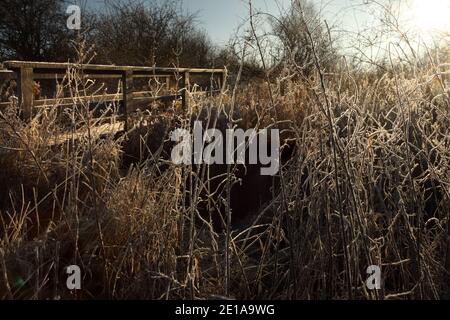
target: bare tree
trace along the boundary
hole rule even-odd
[[[71,34],[66,26],[66,18],[64,1],[60,0],[3,0],[0,6],[0,58],[5,59],[40,60],[45,59],[45,60],[60,61],[66,60],[69,55],[69,46]]]
[[[273,31],[280,38],[283,48],[283,55],[280,59],[285,62],[293,63],[303,74],[307,74],[314,69],[314,59],[312,47],[308,36],[307,29],[308,28],[314,41],[315,50],[322,67],[328,67],[333,63],[335,56],[335,52],[332,46],[331,38],[326,25],[321,19],[320,13],[315,7],[313,3],[307,0],[294,0],[287,12],[283,14],[277,19],[272,19]]]
[[[195,15],[181,13],[177,6],[178,2],[174,1],[165,2],[161,4],[157,2],[127,1],[118,1],[109,4],[105,13],[98,15],[94,36],[98,55],[97,60],[103,63],[142,65],[152,65],[165,66],[179,63],[188,66],[194,66],[207,65],[211,46],[208,37],[195,26]]]

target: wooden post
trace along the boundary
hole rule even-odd
[[[281,96],[285,96],[286,90],[286,80],[281,80],[283,81],[279,81],[280,94]]]
[[[190,88],[190,81],[189,72],[184,72],[182,78],[182,105],[183,109],[187,110],[189,107],[189,98],[188,91]]]
[[[170,94],[171,85],[170,82],[171,84],[170,80],[170,76],[166,76],[165,81],[166,79],[166,94]]]
[[[122,85],[123,99],[123,103],[125,119],[125,126],[124,128],[127,132],[130,128],[130,122],[129,115],[134,111],[135,107],[133,97],[134,99],[134,89],[133,74],[133,70],[125,70],[122,76]]]
[[[167,94],[172,94],[173,91],[177,91],[178,87],[176,79],[176,76],[172,75],[168,75],[166,79],[166,86]]]
[[[19,104],[21,109],[21,113],[24,120],[30,120],[32,116],[32,112],[34,99],[33,84],[33,68],[27,67],[20,67],[17,71],[18,88],[18,92]]]
[[[226,88],[227,73],[227,69],[224,69],[222,72],[221,85],[221,89],[220,87],[221,92],[225,92]]]

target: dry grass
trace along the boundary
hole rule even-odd
[[[143,299],[207,298],[217,295],[249,299],[390,299],[441,299],[449,296],[450,249],[449,245],[450,139],[450,118],[449,79],[437,72],[446,66],[431,60],[411,68],[394,68],[383,72],[353,71],[343,66],[327,77],[323,89],[318,74],[307,79],[284,80],[284,95],[280,85],[271,84],[272,99],[265,83],[225,92],[214,100],[193,101],[193,109],[183,113],[175,105],[170,115],[159,117],[119,139],[87,136],[80,140],[52,146],[48,142],[64,130],[58,115],[50,110],[41,111],[31,123],[24,124],[12,109],[3,114],[0,123],[0,205],[0,297],[14,299],[87,299],[92,298]],[[231,118],[217,117],[208,112],[212,103],[217,110],[231,113],[241,128],[276,126],[282,129],[283,141],[295,141],[295,153],[285,165],[272,190],[273,196],[246,220],[231,225],[226,221],[223,229],[213,228],[212,219],[230,207],[227,186],[234,189],[233,167],[223,182],[221,192],[212,189],[208,166],[176,166],[168,161],[168,129],[176,125],[189,127],[199,114],[213,126],[225,125]],[[82,291],[66,290],[64,266],[79,264],[83,273]],[[384,284],[381,291],[367,291],[365,284],[367,266],[382,265]],[[89,129],[89,112],[82,106],[71,115]],[[82,81],[73,74],[73,81]]]

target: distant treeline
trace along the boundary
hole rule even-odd
[[[69,14],[65,12],[70,3],[64,0],[3,0],[0,6],[0,60],[24,60],[65,62],[74,59],[80,55],[75,46],[82,39],[86,45],[85,54],[91,58],[90,63],[126,65],[145,65],[199,67],[220,67],[227,66],[231,72],[238,70],[242,59],[242,43],[250,43],[256,41],[249,30],[249,36],[239,45],[220,47],[215,46],[206,32],[199,27],[196,15],[185,12],[178,0],[166,1],[142,1],[124,0],[106,1],[95,6],[86,6],[81,8],[81,30],[69,30],[66,24]],[[313,26],[313,35],[317,42],[316,52],[326,64],[332,60],[331,47],[329,39],[320,24],[320,19],[309,2],[302,0],[301,11],[294,6],[277,19],[271,19],[272,32],[278,40],[271,45],[279,47],[277,57],[271,56],[271,67],[276,70],[282,68],[283,62],[293,63],[306,72],[313,67],[313,56],[304,27],[305,23]],[[251,77],[264,75],[259,55],[250,55],[247,50],[242,69],[244,75]],[[250,47],[256,48],[253,43]]]

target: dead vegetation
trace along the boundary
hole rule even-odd
[[[145,126],[138,116],[135,128],[119,138],[110,136],[100,138],[89,135],[57,145],[48,142],[66,128],[52,108],[42,109],[30,123],[24,123],[17,115],[17,105],[0,115],[0,298],[7,299],[207,299],[218,295],[243,299],[441,299],[449,297],[450,248],[449,244],[450,138],[449,58],[446,50],[433,52],[413,61],[396,61],[381,67],[356,68],[344,59],[338,59],[332,71],[325,74],[314,50],[314,41],[305,27],[306,38],[310,37],[313,69],[306,75],[287,67],[275,77],[266,71],[264,80],[240,86],[239,76],[216,98],[193,98],[190,110],[182,110],[176,102],[162,114],[158,111],[146,116]],[[257,176],[242,175],[242,167],[224,165],[218,171],[207,165],[174,165],[170,160],[169,131],[175,127],[191,128],[193,121],[200,118],[213,128],[236,125],[242,128],[278,127],[283,143],[290,150],[283,160],[283,167],[267,188],[268,193],[245,218],[236,216],[236,203],[240,207],[251,198],[247,191],[234,192]],[[82,291],[67,291],[65,266],[77,264],[82,268]],[[83,127],[90,131],[92,124],[88,107],[68,109],[73,128]],[[383,285],[381,290],[371,291],[366,288],[367,268],[371,265],[382,266]],[[73,69],[69,74],[83,85]]]
[[[282,137],[296,142],[295,152],[288,159],[266,202],[243,222],[227,225],[226,217],[227,185],[231,190],[243,182],[233,178],[233,170],[223,178],[224,188],[219,194],[208,188],[208,166],[176,166],[169,162],[167,155],[168,124],[160,119],[115,141],[112,136],[100,139],[86,137],[80,141],[50,146],[47,141],[60,130],[50,112],[25,125],[13,110],[2,114],[1,125],[1,270],[1,298],[149,298],[153,299],[204,298],[222,293],[237,298],[297,299],[348,298],[443,298],[449,293],[447,283],[450,257],[448,252],[449,172],[449,117],[448,80],[435,72],[437,66],[431,61],[412,74],[407,70],[391,70],[378,77],[344,68],[329,80],[325,93],[313,85],[319,78],[310,78],[312,82],[288,81],[286,93],[281,96],[279,87],[273,86],[277,120],[268,102],[267,91],[247,88],[235,91],[235,97],[229,90],[215,100],[215,104],[226,111],[234,108],[236,123],[242,128],[275,124],[284,129]],[[83,271],[83,288],[79,293],[66,290],[64,266],[79,264]],[[365,286],[366,267],[373,264],[382,266],[384,285],[381,291],[368,291]],[[190,125],[198,113],[184,115],[175,104],[171,117],[180,119],[180,125]],[[209,223],[221,212],[225,216],[223,228],[218,230]],[[123,165],[124,151],[142,155],[127,165]],[[196,100],[193,109],[209,110],[210,100]],[[238,194],[232,201],[241,201]]]

